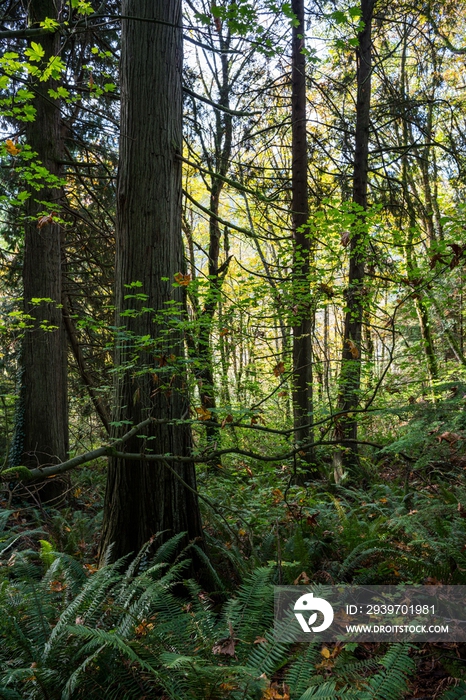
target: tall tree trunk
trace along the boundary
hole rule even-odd
[[[346,312],[343,338],[342,361],[339,389],[338,410],[347,413],[338,420],[337,434],[343,447],[347,449],[341,457],[344,464],[349,467],[357,461],[357,419],[351,412],[358,407],[361,382],[361,352],[364,303],[365,255],[367,244],[367,234],[364,213],[367,209],[368,173],[368,153],[371,97],[372,31],[372,17],[375,0],[361,0],[361,16],[364,26],[358,37],[360,42],[357,51],[357,89],[355,147],[353,170],[353,186],[352,201],[362,210],[350,232],[350,252],[348,286],[346,293]]]
[[[150,416],[160,421],[143,430],[147,438],[137,436],[127,443],[127,451],[133,453],[150,452],[188,456],[191,452],[191,429],[180,421],[189,416],[183,338],[178,322],[184,313],[184,287],[173,285],[175,277],[183,268],[183,251],[181,229],[181,163],[178,157],[182,146],[182,59],[181,0],[122,0],[122,15],[138,17],[144,21],[124,19],[122,23],[121,52],[121,123],[120,156],[117,197],[116,306],[116,326],[121,329],[116,351],[117,377],[115,395],[115,422],[137,423]],[[112,458],[109,463],[101,545],[101,555],[113,544],[112,559],[138,550],[156,533],[164,533],[156,543],[186,530],[188,540],[202,542],[202,529],[197,497],[192,490],[197,486],[193,462],[170,463],[189,489],[169,470],[166,463]],[[127,425],[115,428],[115,435],[127,429]],[[148,295],[142,301],[134,291]],[[134,283],[142,285],[132,290]]]
[[[408,119],[404,118],[402,123],[403,145],[402,168],[402,177],[404,201],[407,212],[407,231],[405,251],[407,277],[410,285],[415,291],[413,299],[418,319],[426,361],[427,371],[431,389],[438,378],[438,367],[431,329],[428,306],[424,297],[422,276],[414,256],[414,236],[417,228],[416,213],[410,186],[415,190],[415,184],[411,172],[408,155],[409,149],[414,140],[410,128]],[[432,197],[430,188],[428,168],[430,144],[432,136],[432,105],[428,105],[428,114],[426,140],[427,144],[424,150],[423,157],[427,162],[420,160],[419,164],[423,178],[423,183],[426,188],[424,193],[426,201],[426,228],[431,245],[435,240],[435,233],[432,212]],[[408,103],[409,96],[406,72],[406,62],[408,39],[410,29],[405,26],[400,76],[403,103]]]
[[[219,443],[221,435],[217,423],[213,360],[211,346],[211,340],[213,323],[220,301],[222,285],[228,269],[229,261],[228,254],[222,264],[220,263],[221,239],[221,231],[219,221],[220,199],[224,184],[224,179],[228,172],[231,158],[233,127],[232,114],[215,110],[214,158],[204,149],[204,157],[208,162],[213,160],[213,172],[210,176],[210,203],[208,265],[208,286],[202,311],[199,318],[199,333],[197,353],[197,363],[199,367],[197,377],[202,408],[211,413],[211,424],[206,426],[206,436],[210,443]],[[229,29],[223,36],[223,28],[219,26],[217,30],[221,50],[220,59],[221,67],[220,74],[215,77],[219,88],[219,104],[228,110],[230,106],[230,95],[231,89],[229,59],[228,51],[230,47],[231,38]]]
[[[62,158],[61,118],[58,102],[49,96],[48,90],[58,87],[53,79],[41,82],[35,78],[32,88],[35,94],[34,105],[36,111],[35,120],[27,124],[26,135],[27,141],[41,163],[51,175],[57,178],[56,182],[43,182],[39,190],[31,189],[27,207],[23,270],[23,282],[24,312],[32,317],[30,329],[25,333],[21,359],[21,381],[19,419],[16,431],[22,442],[20,463],[34,467],[53,464],[66,460],[68,449],[67,372],[66,339],[61,308],[62,291],[61,240],[60,226],[51,219],[39,223],[40,218],[60,212],[61,189],[59,185],[60,167],[59,163]],[[57,19],[57,8],[55,0],[32,0],[29,4],[29,24],[36,28],[47,18]],[[39,487],[42,502],[58,499],[66,489],[66,482],[57,478]],[[60,53],[59,33],[47,33],[39,38],[44,51],[44,62]],[[52,330],[43,330],[47,324]],[[46,299],[51,301],[32,301]]]
[[[295,442],[302,443],[306,461],[312,460],[312,449],[306,447],[306,443],[312,442],[313,394],[312,349],[312,334],[313,326],[311,305],[309,295],[310,250],[311,246],[307,227],[309,216],[307,170],[308,159],[307,148],[306,117],[306,64],[304,50],[304,0],[293,0],[292,9],[299,24],[292,29],[292,221],[294,244],[293,279],[295,294],[293,333],[293,405]]]

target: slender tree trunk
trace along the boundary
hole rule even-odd
[[[216,120],[215,143],[215,169],[219,176],[212,175],[210,187],[210,210],[212,214],[209,221],[209,242],[208,257],[209,285],[204,306],[200,318],[198,350],[198,358],[200,369],[198,379],[201,402],[203,409],[212,413],[211,421],[217,424],[213,361],[211,343],[213,320],[218,309],[223,281],[228,269],[229,259],[220,264],[220,252],[221,230],[218,220],[220,205],[220,198],[230,163],[232,146],[232,115],[216,110],[215,115]],[[229,29],[225,38],[222,33],[222,29],[218,29],[220,48],[225,51],[220,55],[221,71],[219,77],[219,104],[228,110],[230,106],[230,82],[228,54],[230,43]],[[211,442],[220,442],[220,431],[216,425],[206,426],[207,439]]]
[[[367,246],[366,239],[366,225],[364,213],[367,209],[368,171],[368,154],[371,96],[372,42],[372,17],[375,0],[361,0],[361,16],[364,26],[359,35],[359,45],[357,49],[357,91],[355,148],[353,174],[353,189],[352,202],[362,210],[351,231],[348,285],[346,292],[347,311],[345,317],[342,357],[338,403],[338,411],[347,412],[338,422],[337,435],[341,440],[342,446],[348,449],[341,457],[346,466],[352,466],[357,459],[357,443],[347,441],[357,439],[357,419],[351,412],[358,407],[361,382],[361,353],[364,304],[365,254]]]
[[[295,294],[293,333],[293,402],[295,442],[302,443],[306,461],[312,460],[312,450],[306,447],[306,443],[312,442],[313,398],[312,345],[313,318],[309,294],[310,251],[311,247],[307,226],[309,217],[307,172],[308,157],[307,150],[306,115],[306,64],[304,50],[304,0],[293,0],[292,9],[299,23],[293,28],[292,41],[292,221],[294,244],[293,279]]]
[[[415,188],[413,179],[411,175],[408,156],[408,149],[413,140],[408,123],[408,119],[404,119],[402,124],[403,142],[402,171],[403,193],[408,216],[407,239],[405,248],[407,277],[409,282],[413,289],[419,288],[413,295],[414,304],[418,318],[426,361],[429,383],[431,387],[438,378],[438,367],[431,329],[428,306],[423,296],[422,281],[418,267],[414,258],[414,233],[416,229],[416,213],[411,192],[409,186],[410,181]],[[432,109],[429,105],[426,140],[428,142],[423,155],[426,162],[420,161],[420,166],[425,190],[424,193],[426,201],[426,227],[431,245],[435,240],[435,233],[432,212],[432,199],[429,179],[428,164],[430,147],[429,143],[432,135]],[[405,30],[401,63],[401,74],[400,79],[403,101],[407,102],[409,97],[406,75],[406,67],[407,45],[409,28],[405,26]]]
[[[32,467],[50,465],[67,459],[68,443],[67,375],[67,345],[61,308],[62,290],[61,245],[61,231],[52,214],[60,211],[61,190],[59,185],[60,169],[59,163],[62,158],[61,120],[58,102],[49,96],[48,90],[58,87],[53,79],[41,82],[37,79],[31,87],[35,93],[34,106],[36,110],[35,120],[27,124],[26,133],[27,142],[49,173],[57,178],[56,182],[43,182],[38,190],[31,189],[27,207],[23,270],[23,284],[24,312],[32,317],[31,327],[25,334],[22,350],[19,420],[16,429],[16,444],[22,443],[21,449],[16,451],[15,460],[20,453],[21,464]],[[32,27],[36,27],[47,18],[57,18],[57,8],[55,0],[32,0],[29,4],[29,22]],[[45,482],[39,489],[41,501],[52,501],[62,496],[67,486],[65,480],[59,478]],[[39,38],[44,52],[44,62],[60,53],[59,33],[47,33]],[[52,330],[43,330],[47,325]],[[42,299],[49,301],[32,301]]]
[[[115,435],[149,416],[167,422],[155,423],[145,431],[146,437],[135,437],[125,445],[129,453],[151,451],[187,456],[192,452],[190,427],[180,421],[189,416],[183,336],[179,323],[184,314],[184,286],[173,287],[175,277],[183,268],[183,251],[181,229],[181,163],[178,157],[182,144],[182,59],[181,0],[122,0],[122,15],[138,17],[148,21],[123,20],[121,43],[121,123],[120,158],[117,195],[116,326],[121,329],[117,343],[116,358],[115,421],[125,425],[115,428]],[[185,531],[188,540],[202,542],[202,529],[197,497],[191,489],[196,489],[195,469],[192,462],[175,463],[173,468],[189,489],[164,464],[112,458],[109,463],[101,545],[101,555],[113,544],[112,559],[135,552],[155,534],[163,533],[156,543]],[[134,292],[147,295],[143,300]]]

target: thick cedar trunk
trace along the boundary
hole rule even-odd
[[[25,226],[25,238],[23,272],[24,312],[32,316],[31,329],[26,332],[23,344],[21,362],[22,370],[19,418],[17,432],[22,438],[21,464],[34,467],[53,464],[67,459],[68,446],[66,337],[60,304],[62,295],[61,246],[61,226],[52,222],[38,228],[38,219],[44,214],[59,213],[61,191],[58,185],[44,184],[40,190],[32,190],[27,205],[28,220]],[[54,176],[60,176],[59,162],[62,157],[61,123],[59,104],[48,95],[48,89],[56,86],[53,80],[42,82],[34,80],[36,118],[26,128],[27,141],[41,163]],[[30,24],[35,27],[47,17],[57,18],[57,10],[55,0],[33,0],[29,5]],[[59,497],[66,488],[66,482],[58,479],[46,482],[40,490],[41,501],[48,501]],[[44,51],[44,61],[60,52],[59,35],[50,33],[39,37]],[[50,332],[40,328],[44,321],[54,327]],[[52,299],[52,301],[32,304],[31,299]]]
[[[357,459],[357,432],[357,419],[350,413],[358,407],[361,381],[361,354],[364,305],[365,254],[366,250],[366,227],[363,212],[351,230],[348,287],[346,291],[346,309],[338,403],[338,410],[351,414],[341,417],[338,423],[337,435],[341,440],[341,445],[349,450],[342,458],[348,467]],[[367,208],[368,172],[368,151],[370,118],[372,43],[371,35],[372,17],[375,0],[361,0],[361,18],[365,26],[359,34],[359,45],[357,49],[357,90],[355,148],[353,174],[353,190],[352,201],[364,212]]]
[[[305,56],[302,52],[304,44],[304,0],[293,0],[292,9],[299,23],[293,30],[292,39],[292,221],[294,244],[293,278],[295,294],[293,333],[293,398],[295,441],[303,444],[303,450],[308,460],[312,458],[312,451],[304,446],[312,441],[313,394],[312,351],[312,314],[309,295],[310,247],[309,233],[307,227],[309,216],[307,174],[306,93]]]
[[[121,55],[121,122],[120,159],[117,194],[116,325],[122,329],[116,351],[116,366],[120,368],[116,381],[115,420],[136,423],[149,416],[174,422],[155,424],[144,431],[147,438],[135,437],[125,445],[128,452],[156,451],[163,454],[190,455],[191,437],[189,426],[175,421],[189,417],[185,378],[186,374],[182,333],[177,324],[183,314],[184,300],[182,287],[173,288],[174,277],[183,267],[181,224],[181,164],[178,156],[182,143],[182,100],[181,81],[182,59],[181,0],[122,0],[122,15],[158,20],[168,24],[122,20]],[[170,472],[165,464],[112,458],[109,463],[101,545],[102,555],[113,544],[112,559],[138,550],[152,535],[164,531],[163,540],[185,530],[189,540],[202,539],[202,530],[197,497]],[[196,485],[194,464],[187,462],[173,465],[176,472],[194,490]],[[148,295],[144,301],[127,297],[135,291]],[[149,339],[144,349],[135,347],[141,335]],[[117,434],[128,429],[126,425],[114,429]],[[133,290],[129,287],[134,281],[143,285]],[[130,309],[136,309],[137,313],[124,314]],[[126,362],[133,366],[124,371]],[[156,311],[143,311],[142,306]]]

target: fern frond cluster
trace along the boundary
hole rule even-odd
[[[354,656],[353,645],[343,648],[333,661],[324,663],[319,643],[296,645],[273,632],[273,569],[269,567],[254,569],[237,592],[218,610],[195,582],[182,580],[189,562],[181,558],[170,566],[166,564],[177,544],[172,541],[162,547],[150,562],[145,551],[128,567],[122,561],[105,566],[90,575],[68,555],[57,553],[44,546],[41,563],[34,552],[19,553],[1,587],[0,604],[3,614],[0,620],[0,698],[43,700],[125,700],[139,700],[144,697],[177,700],[257,700],[273,697],[273,683],[278,677],[289,700],[305,700],[312,698],[375,700],[402,700],[413,665],[408,646],[392,645],[378,658],[359,660]]]

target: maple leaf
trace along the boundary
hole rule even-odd
[[[198,419],[202,421],[209,420],[213,417],[210,411],[201,406],[202,407],[195,407]]]
[[[38,229],[42,229],[44,226],[49,224],[53,222],[54,221],[54,217],[56,214],[56,212],[51,212],[53,213],[49,214],[43,216],[39,218],[37,226]]]
[[[10,155],[15,156],[19,154],[20,150],[16,145],[11,139],[7,139],[6,142],[6,147],[7,151]]]
[[[334,296],[334,292],[333,288],[329,285],[325,283],[321,283],[319,286],[319,290],[325,294],[326,296],[330,298]]]
[[[49,585],[51,590],[57,592],[61,592],[67,588],[66,584],[58,580],[53,580],[55,581],[51,581]]]
[[[310,583],[310,579],[306,572],[304,571],[294,580],[293,585],[305,584],[306,585]]]
[[[306,519],[307,524],[313,527],[317,525],[317,518],[319,514],[320,513],[314,513],[316,514],[308,515]]]
[[[274,372],[275,377],[279,377],[281,375],[285,372],[285,366],[283,362],[279,362],[273,369],[273,374]]]
[[[343,247],[347,247],[350,242],[350,232],[348,231],[343,231],[341,234],[340,240]]]
[[[143,619],[139,625],[135,627],[135,632],[137,637],[146,636],[148,632],[149,631],[153,629],[154,625],[155,624],[147,622],[147,620]]]
[[[191,274],[184,274],[180,272],[179,272],[174,275],[175,282],[181,286],[185,286],[186,287],[190,284],[191,280]]]
[[[347,343],[349,347],[350,351],[351,354],[354,359],[357,359],[359,356],[359,351],[357,347],[351,339],[347,339]]]
[[[222,420],[221,427],[222,428],[224,428],[227,423],[232,423],[233,421],[233,416],[230,414],[229,414]]]
[[[261,700],[290,700],[289,688],[287,685],[274,682],[264,692],[262,696]]]
[[[235,645],[237,640],[234,636],[232,626],[230,621],[228,624],[230,633],[229,637],[223,639],[213,645],[212,649],[212,653],[216,655],[224,655],[235,656]]]

